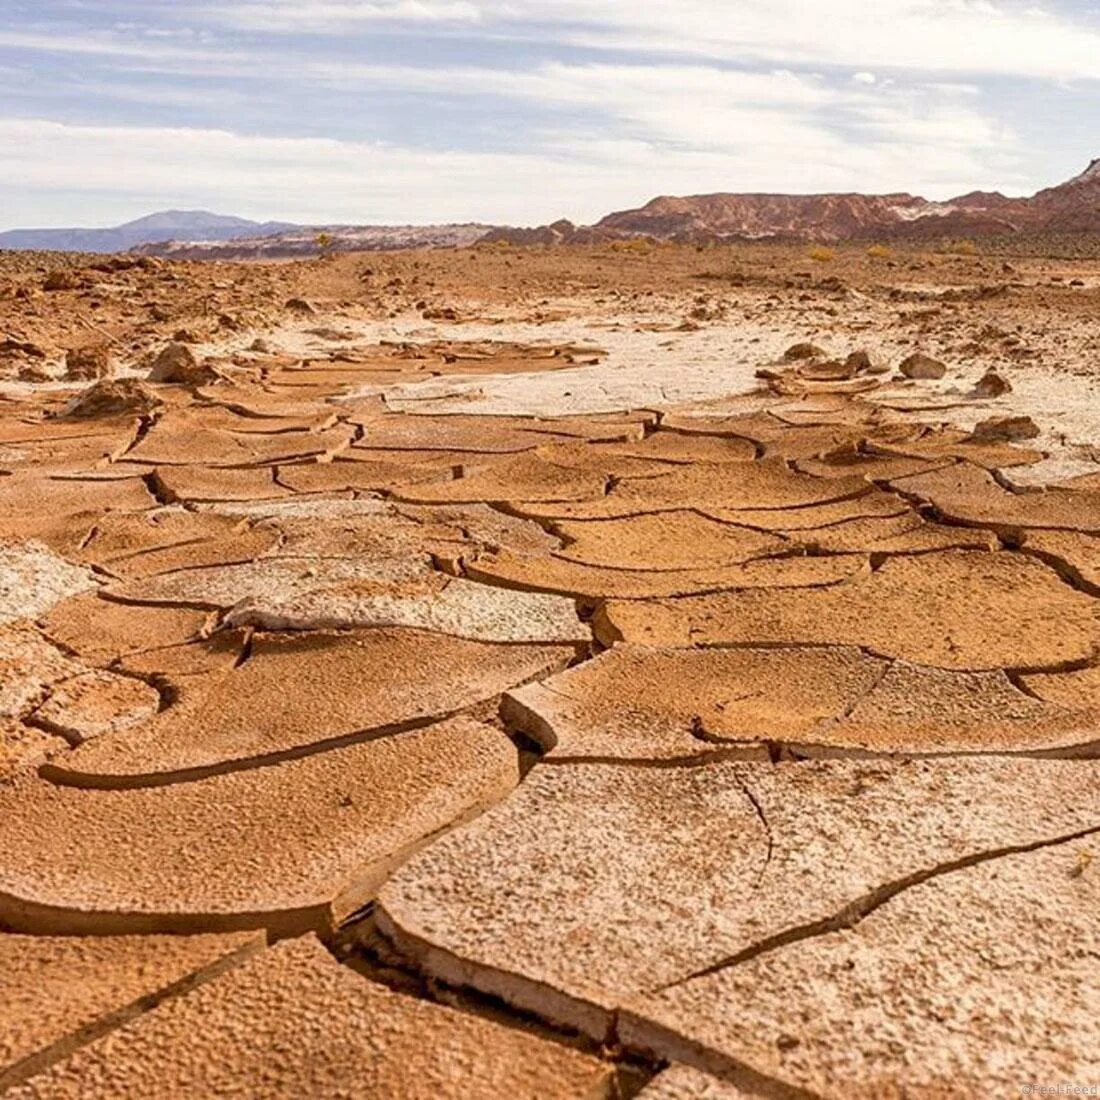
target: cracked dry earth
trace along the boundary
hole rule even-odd
[[[327,353],[239,352],[190,384],[142,381],[110,390],[53,380],[8,389],[0,411],[0,1092],[9,1097],[204,1097],[555,1098],[914,1097],[1015,1095],[1023,1083],[1100,1082],[1100,479],[1055,447],[961,429],[970,403],[851,364],[780,358],[764,350],[703,400],[621,400],[605,352],[584,344],[471,337],[345,344]],[[541,418],[528,407],[559,370],[569,374]]]

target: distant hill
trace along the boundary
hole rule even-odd
[[[684,197],[661,196],[639,208],[609,214],[591,227],[575,227],[566,221],[533,229],[497,229],[491,237],[518,243],[583,243],[640,237],[689,242],[766,239],[824,241],[1006,236],[1017,234],[1100,234],[1100,160],[1094,160],[1080,176],[1026,198],[1010,198],[996,192],[975,192],[938,203],[906,193],[871,195],[856,193],[798,195],[722,193]]]
[[[172,211],[154,213],[117,227],[100,229],[78,228],[43,229],[18,229],[0,233],[0,249],[15,250],[43,250],[103,253],[126,251],[140,245],[171,240],[206,241],[224,241],[276,233],[296,228],[293,224],[278,222],[258,223],[247,219],[198,211]]]
[[[463,247],[476,243],[495,227],[476,223],[410,226],[338,225],[306,226],[281,222],[255,222],[246,219],[200,211],[165,211],[152,214],[117,227],[101,229],[18,229],[0,233],[0,249],[94,253],[131,252],[182,259],[260,259],[289,258],[319,254],[318,235],[324,233],[333,251],[376,251],[397,249]]]
[[[189,260],[221,259],[225,260],[280,259],[315,256],[319,253],[318,236],[324,234],[328,239],[327,248],[333,251],[380,251],[469,247],[485,237],[494,227],[477,223],[399,226],[336,225],[332,226],[294,227],[259,235],[253,233],[219,241],[181,238],[147,244],[133,249],[142,254]]]
[[[1029,197],[1013,198],[997,192],[974,192],[938,203],[907,193],[872,195],[857,193],[796,195],[723,193],[683,197],[661,196],[636,209],[612,213],[590,226],[577,226],[566,220],[530,229],[474,223],[406,226],[362,225],[308,226],[277,222],[262,223],[200,211],[162,211],[112,229],[11,230],[0,234],[0,249],[95,252],[133,251],[182,259],[268,259],[318,255],[318,234],[325,233],[332,251],[379,251],[400,249],[468,247],[481,241],[531,245],[588,244],[644,238],[683,242],[766,240],[818,241],[932,239],[1024,235],[1100,235],[1100,158],[1075,178]]]

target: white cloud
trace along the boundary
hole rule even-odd
[[[530,223],[566,216],[585,221],[661,193],[721,191],[914,191],[935,199],[981,187],[1025,191],[1049,183],[1041,158],[1025,152],[981,74],[1097,78],[1100,34],[1048,12],[1040,19],[1012,0],[868,0],[680,0],[674,5],[616,0],[210,0],[187,5],[188,30],[118,23],[112,32],[74,34],[0,30],[0,48],[73,57],[48,90],[19,97],[41,115],[53,114],[71,79],[89,92],[80,116],[111,120],[120,103],[158,106],[177,126],[66,125],[56,120],[0,119],[0,144],[21,154],[0,160],[3,220],[70,224],[90,208],[108,222],[158,206],[205,205],[237,213],[311,221],[485,220]],[[357,62],[309,32],[377,38],[396,28],[415,36],[459,35],[454,58],[508,58],[507,62],[376,64]],[[322,134],[330,119],[310,112],[314,100],[331,102],[333,90],[349,105],[339,127],[370,134],[371,109],[379,100],[430,149],[293,135],[298,126]],[[262,90],[261,104],[287,107],[280,137],[234,133],[233,118],[270,119],[270,112],[245,112],[241,99]],[[492,151],[471,151],[469,133],[431,116],[436,101],[475,121],[479,143],[504,132],[501,119],[518,120]],[[568,43],[638,51],[648,60],[581,62]],[[571,60],[531,61],[506,47],[509,39],[529,38]],[[212,118],[228,120],[216,131],[195,124]],[[280,39],[259,31],[294,31]],[[149,117],[131,106],[126,117]]]
[[[520,220],[529,214],[542,220],[579,207],[606,186],[606,161],[546,154],[487,154],[431,152],[320,138],[276,138],[241,135],[226,131],[173,128],[66,125],[46,120],[0,119],[0,145],[21,150],[18,158],[0,158],[0,189],[11,192],[3,204],[6,222],[72,224],[74,204],[89,196],[98,196],[103,222],[165,206],[202,205],[224,210],[303,221],[383,222],[465,220]]]
[[[830,186],[865,190],[870,179],[888,183],[888,190],[926,187],[939,193],[954,180],[997,177],[1003,186],[1016,176],[1010,163],[1016,144],[1011,131],[989,120],[966,90],[932,86],[833,85],[819,78],[780,70],[768,73],[738,71],[702,65],[630,65],[549,63],[518,71],[467,67],[423,69],[328,62],[309,65],[308,76],[350,91],[358,88],[508,98],[546,107],[574,109],[573,139],[616,137],[658,145],[671,161],[683,150],[720,152],[730,159],[728,190],[756,186],[762,159],[773,158],[767,177],[783,190]],[[882,169],[905,162],[904,171]]]
[[[321,0],[317,2],[287,3],[282,0],[247,0],[243,3],[214,4],[208,10],[211,15],[229,25],[251,30],[312,31],[366,24],[392,23],[427,24],[462,24],[479,22],[481,17],[481,6],[471,0],[346,0]]]
[[[793,64],[822,64],[936,72],[1000,74],[1048,79],[1097,79],[1100,36],[1096,29],[1059,17],[1038,22],[1017,7],[996,7],[981,0],[831,0],[828,4],[791,0],[682,0],[674,5],[644,5],[636,22],[631,22],[627,7],[616,0],[547,0],[547,5],[569,20],[579,19],[593,28],[582,37],[591,44],[639,48],[677,48],[708,57],[759,58]]]
[[[228,23],[274,32],[339,31],[367,23],[461,25],[480,24],[486,32],[613,49],[679,51],[716,59],[759,60],[790,64],[963,73],[1003,74],[1054,80],[1100,78],[1100,33],[1093,18],[1089,23],[1046,12],[1038,19],[1035,7],[1012,0],[997,6],[985,0],[702,0],[636,4],[622,0],[394,0],[385,3],[362,0],[219,0],[205,8],[208,15]]]
[[[679,148],[639,139],[567,132],[537,134],[524,152],[431,151],[320,138],[271,138],[200,129],[66,125],[46,120],[0,119],[0,146],[20,149],[20,156],[0,159],[0,186],[6,224],[73,224],[75,210],[94,202],[101,222],[116,221],[161,207],[206,206],[227,212],[308,222],[423,222],[472,220],[526,224],[565,216],[588,222],[615,208],[634,206],[658,193],[695,193],[726,190],[897,190],[911,183],[927,186],[935,197],[1001,181],[999,174],[972,151],[983,146],[972,120],[953,115],[906,116],[885,104],[866,124],[882,129],[882,142],[871,145],[812,125],[761,116],[754,135],[744,118],[743,144],[732,148]]]
[[[19,50],[35,53],[83,55],[108,59],[117,58],[130,58],[147,63],[151,69],[164,62],[178,62],[187,65],[211,62],[226,66],[245,63],[250,59],[249,55],[236,49],[170,45],[160,41],[150,41],[147,37],[132,30],[114,34],[95,34],[87,33],[67,35],[0,30],[0,49]]]

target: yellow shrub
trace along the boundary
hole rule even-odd
[[[653,244],[649,239],[643,238],[634,238],[625,240],[616,240],[611,243],[611,250],[617,252],[627,252],[639,254],[647,254],[652,250]]]
[[[891,250],[888,246],[881,244],[876,244],[869,247],[866,254],[869,258],[876,259],[887,259],[891,254]]]
[[[822,263],[830,262],[835,259],[836,254],[834,249],[819,245],[814,245],[809,250],[808,254],[809,258],[815,262]]]
[[[945,247],[944,251],[950,254],[961,256],[976,256],[978,253],[978,248],[973,240],[965,239],[951,242]]]

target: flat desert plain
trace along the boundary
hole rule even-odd
[[[226,1096],[441,1098],[967,1097],[1100,1079],[1100,259],[980,247],[659,246],[639,242],[603,247],[485,247],[252,264],[22,253],[0,258],[0,1091],[14,1098]]]

